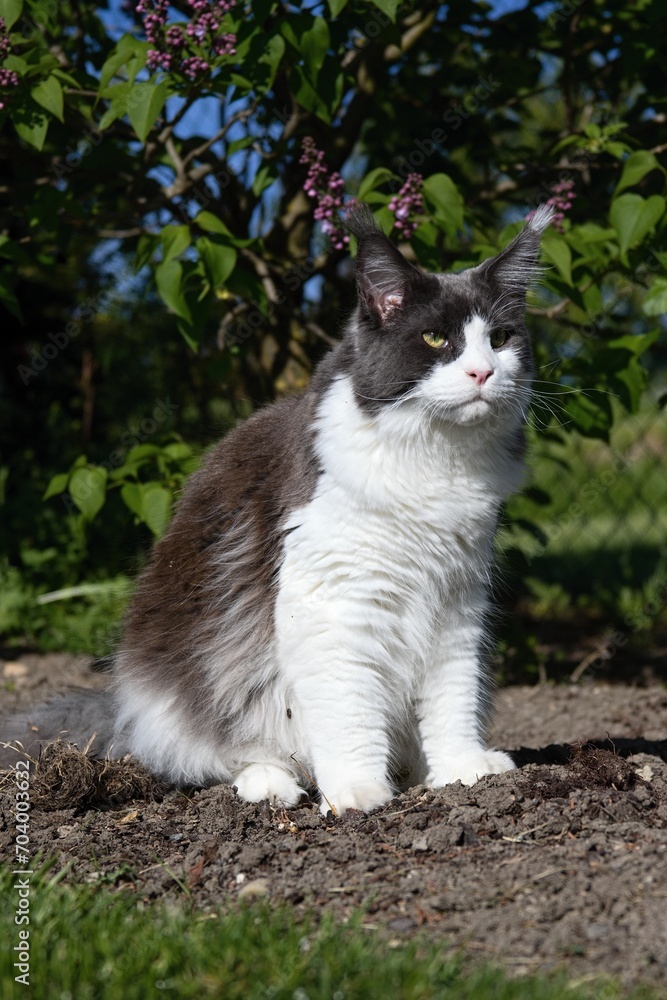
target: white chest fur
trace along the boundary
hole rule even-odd
[[[517,473],[517,464],[477,431],[423,426],[424,414],[386,411],[380,418],[364,414],[355,401],[350,383],[344,378],[334,383],[321,405],[315,445],[323,469],[313,499],[289,518],[275,610],[277,654],[298,742],[328,799],[341,808],[368,808],[388,798],[387,761],[406,762],[413,779],[440,783],[512,765],[505,756],[491,757],[481,748],[479,733],[484,710],[479,659],[492,540],[499,504]]]
[[[276,612],[277,637],[286,661],[290,662],[309,629],[344,631],[366,659],[404,686],[429,653],[435,621],[447,607],[460,608],[478,601],[488,579],[492,541],[499,505],[517,480],[517,462],[503,457],[487,433],[473,428],[443,427],[427,421],[422,411],[404,404],[401,409],[386,409],[380,417],[365,414],[357,404],[348,378],[336,380],[320,406],[315,447],[323,469],[315,495],[306,507],[294,512],[289,521]]]

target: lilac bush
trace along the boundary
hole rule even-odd
[[[164,0],[139,0],[135,9],[142,19],[147,40],[152,47],[147,52],[147,66],[152,73],[160,69],[166,73],[179,74],[194,82],[203,80],[212,68],[211,61],[235,54],[236,35],[223,29],[223,19],[234,8],[236,0],[186,0],[190,11],[190,20],[167,25],[169,3]]]
[[[338,172],[330,172],[326,164],[324,151],[318,149],[312,137],[307,137],[302,140],[302,153],[299,163],[308,166],[308,172],[303,187],[308,197],[317,201],[313,217],[320,222],[323,232],[330,236],[333,249],[344,249],[349,242],[349,237],[336,223],[344,203],[344,181]],[[424,208],[421,190],[423,183],[422,174],[411,173],[398,193],[389,201],[388,208],[394,215],[394,226],[404,238],[409,240],[418,226],[415,216],[423,215]]]

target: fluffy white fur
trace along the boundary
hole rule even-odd
[[[277,653],[290,694],[295,747],[299,747],[305,767],[316,774],[325,800],[340,812],[347,808],[371,809],[391,797],[388,775],[393,762],[410,783],[423,780],[437,787],[459,779],[467,783],[514,766],[506,754],[483,749],[479,729],[484,712],[480,660],[485,634],[486,587],[498,506],[520,480],[520,462],[510,460],[501,467],[489,457],[498,450],[497,434],[481,423],[476,433],[471,427],[504,391],[490,379],[480,388],[467,372],[477,363],[501,365],[499,352],[487,359],[482,321],[475,317],[469,324],[466,350],[457,361],[440,369],[416,391],[415,398],[372,417],[361,412],[348,379],[339,378],[322,402],[315,446],[325,471],[312,502],[291,516],[276,607]],[[399,756],[411,727],[421,736],[407,761]],[[501,364],[513,368],[512,350],[506,350]]]

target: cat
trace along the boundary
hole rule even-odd
[[[540,237],[552,218],[547,207],[534,212],[513,242],[495,257],[460,273],[430,275],[411,265],[376,225],[369,209],[360,205],[350,211],[345,223],[357,241],[357,305],[341,341],[320,363],[306,392],[262,408],[219,443],[189,481],[171,523],[139,581],[115,667],[118,729],[133,754],[154,772],[177,784],[231,783],[243,799],[293,806],[309,791],[320,790],[322,811],[374,810],[403,788],[420,782],[437,788],[458,780],[466,784],[515,766],[509,754],[484,747],[483,733],[489,707],[486,659],[493,540],[501,504],[522,483],[524,430],[534,364],[524,319],[526,289],[538,270]]]

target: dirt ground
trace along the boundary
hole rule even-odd
[[[323,818],[312,802],[287,811],[240,802],[230,787],[184,791],[162,789],[136,769],[126,781],[123,770],[61,751],[46,755],[32,780],[31,849],[57,858],[57,867],[69,866],[68,879],[99,884],[149,900],[189,896],[197,907],[233,906],[238,899],[264,897],[302,909],[330,910],[341,920],[354,908],[365,907],[365,924],[386,930],[397,942],[417,930],[499,963],[517,974],[564,966],[573,979],[611,973],[627,984],[667,980],[667,687],[656,682],[642,687],[586,681],[577,684],[514,686],[499,691],[491,741],[512,752],[519,767],[512,773],[484,778],[472,788],[455,785],[436,791],[417,786],[372,814],[350,813],[341,818]],[[105,676],[91,672],[85,657],[24,655],[16,664],[0,661],[4,710],[31,704],[71,685],[103,686]],[[0,858],[13,856],[13,782],[6,777],[0,788]]]

